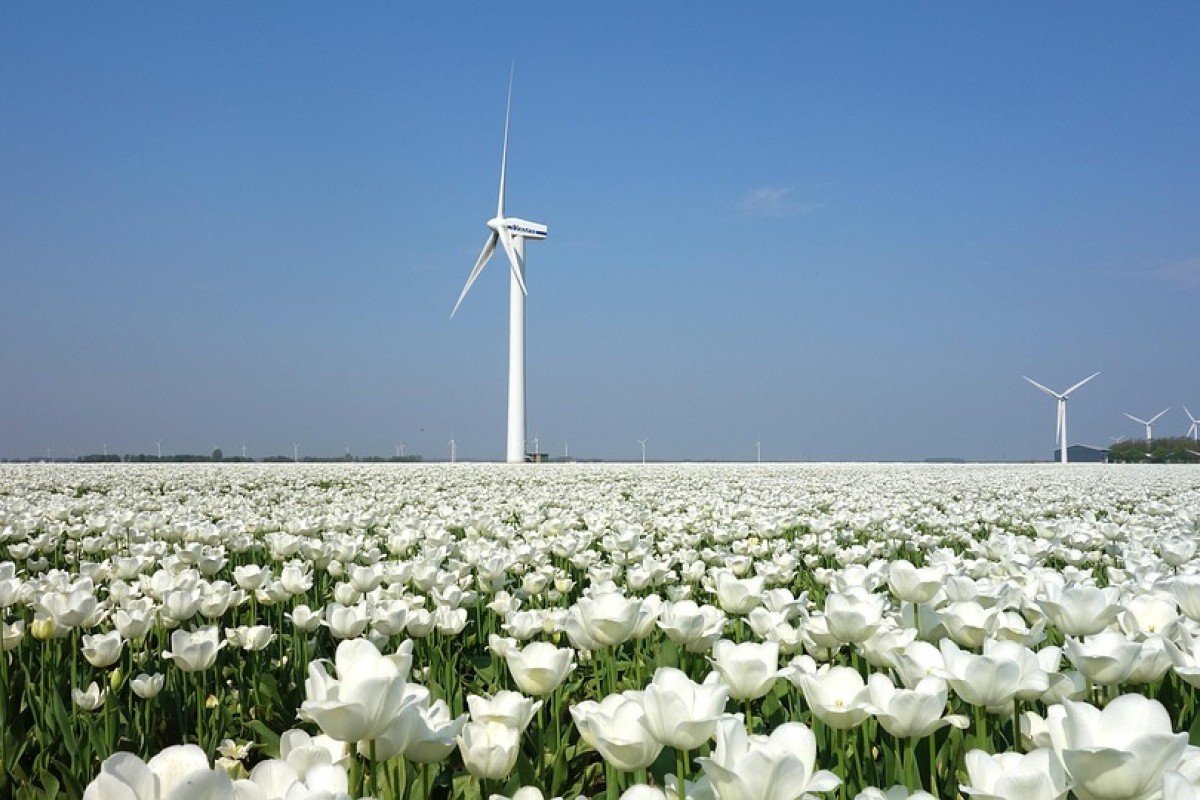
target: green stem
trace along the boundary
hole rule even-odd
[[[978,749],[983,750],[988,753],[992,753],[992,748],[990,744],[990,737],[987,736],[986,725],[986,712],[983,706],[977,705],[973,707],[974,711],[976,745]]]
[[[203,672],[197,673],[196,688],[196,723],[195,736],[197,744],[203,748],[204,744],[203,730],[204,724],[203,714],[205,703],[205,699],[202,676]]]
[[[362,784],[362,772],[360,760],[357,753],[357,747],[355,743],[350,743],[348,748],[350,756],[350,766],[348,780],[348,787],[352,797],[363,797]]]
[[[937,760],[937,750],[934,736],[927,737],[929,756],[929,780],[930,792],[934,797],[938,797]]]
[[[371,739],[368,743],[368,754],[369,762],[368,787],[369,795],[374,798],[379,797],[378,791],[376,761],[376,739]]]
[[[920,779],[919,770],[917,766],[917,749],[919,740],[914,738],[909,738],[906,743],[905,754],[905,761],[903,770],[905,777],[905,783],[910,790],[918,788],[921,784]]]
[[[1021,701],[1014,696],[1013,702],[1012,723],[1012,750],[1015,752],[1023,752],[1022,746],[1020,720],[1021,712]]]
[[[677,800],[686,800],[687,751],[676,749],[676,760]]]
[[[849,783],[849,775],[847,769],[844,736],[845,732],[839,729],[831,729],[832,738],[836,752],[836,756],[838,767],[838,774],[842,781],[838,788],[839,797],[847,797],[847,787]]]

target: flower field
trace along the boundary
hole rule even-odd
[[[519,798],[742,799],[959,797],[1200,799],[1200,557],[1200,470],[1188,466],[1042,465],[277,465],[0,465],[0,797],[29,798]]]

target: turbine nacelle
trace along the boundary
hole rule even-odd
[[[546,225],[515,217],[494,217],[486,222],[487,227],[499,235],[504,235],[505,230],[510,237],[541,240],[546,238],[548,234],[548,229]]]
[[[507,229],[510,235],[524,238],[541,240],[547,238],[549,228],[545,225],[514,217],[506,218],[494,218],[487,223],[488,227],[499,232],[500,227]]]

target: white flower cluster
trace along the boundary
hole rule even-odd
[[[303,702],[289,711],[310,729],[285,732],[278,757],[232,773],[195,746],[166,747],[148,760],[109,751],[87,797],[175,798],[184,786],[217,786],[207,796],[283,798],[356,796],[366,791],[359,772],[385,762],[456,767],[495,789],[521,769],[544,785],[506,788],[515,798],[541,797],[567,744],[595,752],[629,797],[798,798],[851,785],[861,799],[919,797],[958,785],[963,795],[1010,798],[1191,798],[1200,794],[1200,752],[1178,731],[1200,685],[1200,475],[1185,467],[849,465],[719,466],[247,465],[0,468],[0,642],[6,667],[32,663],[41,646],[75,646],[86,685],[70,686],[78,713],[101,715],[131,694],[145,705],[166,691],[196,710],[253,707],[262,698],[216,677],[222,667],[284,670],[303,677]],[[917,758],[915,741],[933,738],[956,763],[927,765]],[[843,764],[847,742],[864,742],[857,764]],[[678,756],[670,776],[661,767],[667,747]],[[1187,699],[1169,708],[1147,694]],[[247,759],[233,744],[224,766]]]

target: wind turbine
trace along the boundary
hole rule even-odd
[[[525,302],[527,291],[525,280],[525,239],[540,240],[546,238],[548,230],[545,225],[505,215],[506,168],[509,122],[511,106],[512,75],[511,70],[506,111],[498,198],[496,215],[485,223],[491,231],[451,313],[452,318],[471,287],[492,256],[498,243],[502,246],[510,265],[510,306],[508,407],[506,457],[507,463],[523,463],[525,459]]]
[[[1141,419],[1127,413],[1124,413],[1125,416],[1132,420],[1145,426],[1145,441],[1148,443],[1152,441],[1152,426],[1154,422],[1165,414],[1169,410],[1169,406],[1148,420]]]
[[[1058,439],[1060,448],[1060,463],[1068,463],[1066,419],[1066,403],[1071,393],[1101,373],[1096,372],[1062,392],[1058,393],[1035,381],[1027,376],[1023,376],[1025,380],[1057,400],[1056,438]]]
[[[639,439],[638,442],[641,448],[641,462],[644,466],[646,457],[646,445],[647,439]]]
[[[1184,437],[1191,436],[1194,442],[1200,441],[1200,419],[1193,417],[1187,407],[1183,405],[1183,409],[1191,424]]]
[[[451,463],[456,463],[456,441],[453,437],[449,441],[450,455],[450,459]]]

